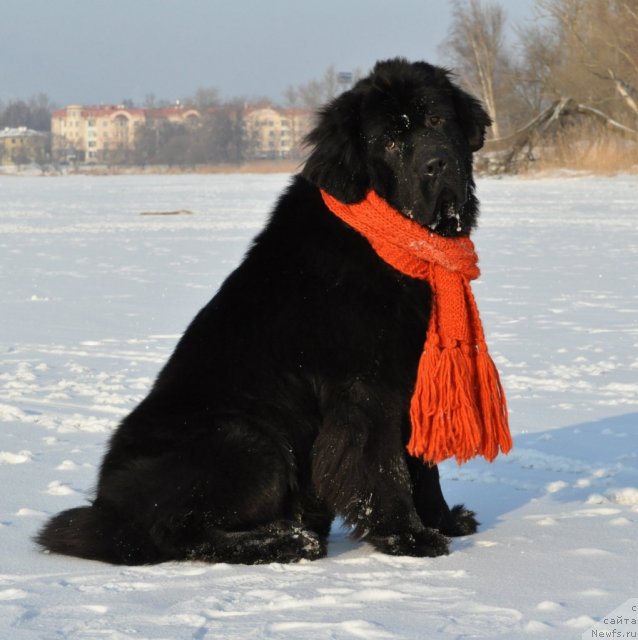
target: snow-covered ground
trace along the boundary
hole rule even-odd
[[[91,491],[106,440],[119,419],[143,396],[186,325],[239,260],[289,176],[0,177],[0,638],[165,639],[291,639],[579,638],[588,627],[638,592],[638,177],[479,180],[483,224],[475,236],[484,275],[474,286],[491,347],[508,393],[516,449],[491,465],[479,459],[461,467],[449,462],[442,467],[446,497],[476,509],[482,525],[477,535],[453,541],[451,555],[434,559],[391,558],[350,540],[342,529],[334,527],[328,558],[312,563],[252,567],[188,563],[128,568],[39,553],[30,538],[48,515],[82,503]],[[174,210],[193,211],[179,216],[139,215]]]

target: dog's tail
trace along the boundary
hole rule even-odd
[[[153,543],[149,535],[136,526],[131,520],[125,518],[113,510],[95,505],[75,508],[60,513],[50,519],[35,537],[35,542],[46,550],[56,553],[117,564],[136,565],[157,563],[164,559]]]

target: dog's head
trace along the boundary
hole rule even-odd
[[[402,214],[446,236],[467,234],[475,224],[477,207],[472,176],[472,153],[481,148],[490,119],[480,102],[453,84],[446,70],[423,62],[412,63],[398,58],[378,63],[371,74],[328,104],[319,114],[318,123],[307,137],[307,143],[313,147],[302,173],[307,179],[343,202],[352,203],[362,200],[369,189],[374,190]]]

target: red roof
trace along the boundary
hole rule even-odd
[[[108,117],[120,112],[139,117],[158,119],[182,116],[190,113],[199,115],[202,111],[190,106],[180,105],[176,106],[153,108],[130,108],[119,105],[100,105],[94,106],[70,105],[64,108],[53,111],[52,118],[67,118],[70,109],[79,110],[82,118]],[[247,114],[260,109],[271,109],[283,115],[290,117],[308,115],[312,115],[312,111],[298,108],[278,108],[270,102],[265,100],[244,106]],[[223,106],[206,108],[206,112],[211,113],[224,110]]]
[[[160,108],[147,108],[127,107],[120,105],[83,106],[78,105],[82,118],[93,117],[108,117],[119,112],[143,117],[166,118],[177,115],[181,115],[190,111],[198,113],[195,109],[179,106]],[[68,116],[69,109],[76,105],[70,105],[70,107],[59,109],[52,112],[52,117],[63,118]]]

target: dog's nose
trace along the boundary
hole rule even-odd
[[[431,177],[435,177],[439,175],[444,172],[447,166],[447,159],[443,156],[438,156],[430,159],[426,164],[425,171],[426,169],[426,175]]]

